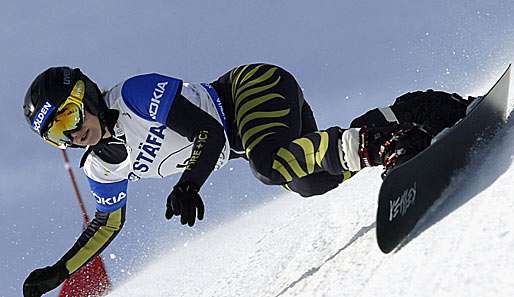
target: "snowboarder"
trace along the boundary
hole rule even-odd
[[[55,265],[32,271],[23,285],[24,296],[39,296],[55,288],[104,249],[120,231],[125,219],[128,182],[143,178],[162,177],[182,171],[180,179],[167,198],[165,216],[168,220],[178,215],[182,224],[192,226],[204,217],[204,206],[199,191],[211,172],[223,166],[231,158],[246,158],[253,173],[264,184],[280,185],[305,197],[322,194],[336,187],[364,167],[383,165],[387,169],[410,158],[428,146],[433,136],[465,116],[468,101],[458,95],[429,90],[408,93],[400,97],[390,107],[372,110],[352,121],[350,128],[345,129],[335,126],[322,131],[318,129],[313,113],[293,75],[278,66],[266,64],[247,64],[233,69],[211,83],[187,83],[182,80],[158,74],[147,74],[131,77],[103,94],[94,82],[77,68],[57,67],[48,69],[36,77],[28,89],[23,106],[25,116],[33,131],[48,143],[61,149],[77,147],[86,149],[80,164],[84,171],[96,202],[95,217],[73,246]]]

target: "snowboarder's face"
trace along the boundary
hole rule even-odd
[[[102,137],[101,128],[100,123],[98,117],[92,114],[85,110],[84,121],[83,125],[80,129],[76,131],[71,133],[73,140],[73,144],[77,145],[82,146],[94,145],[98,143]]]

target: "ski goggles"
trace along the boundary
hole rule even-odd
[[[79,80],[75,84],[70,95],[58,109],[55,116],[49,125],[47,129],[43,134],[43,139],[50,144],[59,148],[64,149],[67,147],[72,145],[73,139],[70,134],[75,131],[79,130],[81,128],[84,121],[84,105],[83,101],[85,93],[85,85],[83,81]]]

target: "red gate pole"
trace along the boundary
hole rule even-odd
[[[85,205],[79,191],[76,181],[69,159],[65,150],[61,150],[64,160],[64,166],[68,173],[69,174],[73,189],[74,190],[77,201],[81,210],[81,213],[83,217],[83,225],[85,229],[89,223],[89,219]]]

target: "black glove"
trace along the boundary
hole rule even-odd
[[[37,269],[30,273],[26,279],[23,285],[23,293],[24,297],[39,297],[48,292],[54,289],[60,285],[65,279],[69,277],[68,272],[63,262],[59,262],[52,266],[48,266],[44,268]]]
[[[176,184],[167,199],[165,218],[169,220],[173,217],[173,215],[181,216],[181,224],[185,226],[186,222],[190,227],[194,225],[197,216],[199,220],[203,220],[204,214],[204,205],[197,188],[194,184],[187,182]]]

